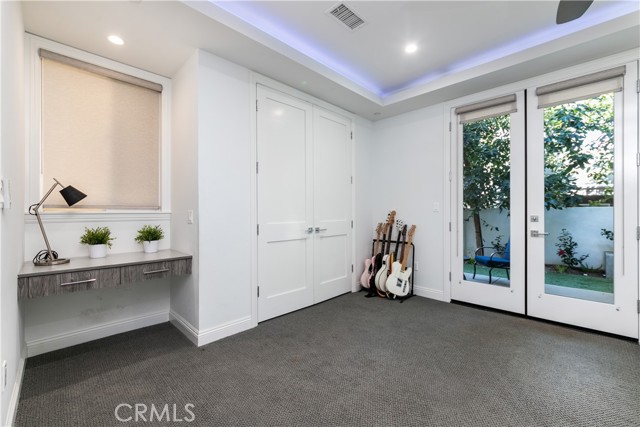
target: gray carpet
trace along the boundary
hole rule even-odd
[[[261,324],[256,328],[197,349],[169,324],[153,326],[28,359],[16,422],[16,426],[117,426],[137,424],[117,421],[113,412],[120,403],[154,405],[160,413],[167,403],[172,414],[164,413],[162,422],[140,422],[136,425],[261,426],[640,426],[640,347],[637,343],[528,319],[415,297],[402,303],[375,298],[367,299],[357,292]],[[121,407],[120,418],[132,417],[135,410]],[[188,404],[196,419],[188,424],[189,414],[184,408]],[[184,421],[166,423],[167,418]]]

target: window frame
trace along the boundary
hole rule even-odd
[[[41,215],[71,216],[99,216],[105,214],[110,217],[119,214],[142,214],[147,215],[155,213],[162,214],[170,213],[171,202],[170,195],[171,171],[170,164],[171,136],[171,79],[106,58],[30,34],[25,34],[25,44],[26,48],[25,57],[27,77],[27,118],[28,116],[25,173],[25,200],[24,213],[28,214],[27,206],[38,201],[51,185],[43,182],[42,165],[42,135],[41,131],[42,89],[42,73],[39,50],[43,49],[89,63],[156,83],[161,84],[163,88],[161,95],[161,122],[159,151],[159,209],[119,209],[115,208],[97,209],[85,209],[71,208],[45,212]],[[89,195],[91,189],[80,189]],[[63,185],[74,185],[64,181]]]

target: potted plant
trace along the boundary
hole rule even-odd
[[[149,253],[153,253],[158,251],[158,241],[164,238],[164,234],[162,229],[160,225],[154,226],[148,225],[144,225],[138,231],[135,241],[143,244],[144,252]]]
[[[112,242],[115,238],[111,236],[109,227],[103,227],[89,228],[85,227],[85,231],[80,239],[80,243],[89,245],[90,253],[89,258],[101,258],[106,256],[107,248],[111,248]]]

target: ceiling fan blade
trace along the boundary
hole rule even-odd
[[[556,21],[557,24],[561,24],[569,22],[578,18],[582,16],[590,6],[593,2],[593,0],[560,0],[558,6]]]

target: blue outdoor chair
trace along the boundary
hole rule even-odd
[[[474,259],[475,261],[474,266],[473,279],[476,275],[476,267],[478,264],[489,267],[489,283],[492,284],[492,270],[495,268],[505,269],[507,276],[509,280],[510,260],[510,238],[506,244],[504,252],[498,251],[493,247],[483,247],[476,249]],[[491,249],[494,251],[488,256],[477,254],[485,249]]]

